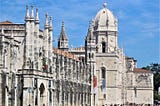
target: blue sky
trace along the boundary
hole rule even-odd
[[[0,0],[0,21],[8,20],[17,23],[24,23],[25,12],[26,4],[31,5],[39,9],[39,15],[40,19],[41,29],[43,29],[44,22],[45,18],[45,14],[46,12],[53,17],[53,34],[55,41],[54,45],[56,45],[58,36],[60,32],[62,19],[63,21],[64,19],[66,31],[69,38],[69,45],[74,45],[74,48],[84,44],[84,40],[87,33],[89,21],[94,18],[97,12],[101,9],[104,2],[107,2],[107,8],[109,8],[118,19],[119,31],[118,40],[119,38],[119,47],[123,48],[126,55],[133,57],[138,60],[138,66],[141,67],[145,66],[153,62],[160,62],[160,0]]]

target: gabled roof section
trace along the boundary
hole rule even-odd
[[[133,72],[136,73],[153,73],[149,70],[146,70],[141,68],[134,68]]]
[[[65,31],[64,22],[62,20],[62,23],[61,32],[59,36],[59,40],[68,40],[68,38]]]
[[[7,20],[5,21],[0,22],[0,24],[15,24],[10,21]]]
[[[53,47],[53,53],[64,56],[65,57],[78,61],[79,61],[79,58],[75,55],[66,51],[61,50]]]

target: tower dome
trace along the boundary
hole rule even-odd
[[[98,31],[117,31],[117,20],[111,11],[108,9],[106,7],[107,4],[105,2],[103,5],[103,9],[100,10],[96,15],[94,22],[95,22],[94,25],[94,29]]]

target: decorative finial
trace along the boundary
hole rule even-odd
[[[36,22],[39,23],[39,17],[38,12],[38,8],[36,8]]]
[[[106,9],[107,4],[105,1],[103,4],[104,9],[105,7]]]
[[[48,13],[46,13],[45,17],[46,15],[45,24],[45,28],[48,28]]]
[[[29,12],[28,5],[26,5],[26,19],[29,19],[30,15],[29,17]]]
[[[50,21],[49,25],[51,29],[52,27],[52,16],[50,16],[50,20],[49,23]]]
[[[33,8],[34,8],[32,4],[31,7],[31,18],[34,18],[34,12]]]
[[[62,21],[62,27],[64,27],[64,21]]]

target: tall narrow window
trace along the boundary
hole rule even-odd
[[[51,106],[52,102],[52,93],[53,92],[49,91],[49,103]]]
[[[94,53],[92,53],[92,58],[94,58]]]
[[[137,97],[137,89],[138,88],[134,87],[135,97]]]
[[[106,72],[105,68],[102,68],[102,84],[101,89],[104,94],[106,91]]]
[[[35,95],[35,105],[39,106],[38,105],[38,91],[37,87],[38,89],[37,78],[35,78],[34,81],[34,86],[36,94]]]
[[[51,88],[51,80],[49,80],[48,85],[49,88]]]
[[[105,53],[106,51],[106,43],[104,42],[102,42],[102,53]]]
[[[106,71],[103,67],[102,69],[102,78],[105,79],[106,77]]]
[[[44,97],[43,96],[45,90],[45,87],[43,83],[42,82],[39,89],[40,91],[40,97]]]
[[[89,55],[89,60],[91,57],[91,53],[87,54]]]

